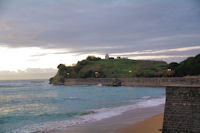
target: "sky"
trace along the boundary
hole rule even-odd
[[[116,56],[127,57],[130,59],[155,60],[162,60],[169,63],[174,61],[179,62],[189,57],[200,53],[200,0],[109,0],[0,0],[0,79],[44,78],[48,78],[52,76],[56,73],[58,64],[62,63],[67,65],[71,65],[85,58],[89,55],[94,55],[103,58],[107,52],[111,56],[118,57]]]

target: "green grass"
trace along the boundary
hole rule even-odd
[[[62,64],[59,65],[57,74],[52,78],[51,77],[50,82],[64,82],[65,78],[121,78],[142,77],[156,77],[177,76],[196,75],[200,75],[200,68],[199,70],[200,62],[200,54],[194,57],[191,57],[184,61],[179,64],[177,63],[172,63],[168,65],[166,62],[162,61],[141,60],[121,59],[112,59],[108,60],[97,58],[93,56],[89,56],[86,60],[83,60],[79,62],[74,66],[66,66]],[[173,71],[167,71],[167,69],[171,69]],[[94,74],[98,71],[98,75]]]
[[[167,63],[159,61],[149,61],[139,60],[121,59],[115,59],[113,60],[106,60],[90,61],[80,69],[79,73],[84,73],[91,70],[91,71],[95,72],[103,72],[106,78],[121,78],[134,77],[138,72],[138,74],[143,72],[147,75],[145,76],[153,76],[157,73],[166,70],[167,66]]]
[[[94,58],[96,59],[89,59],[83,60],[79,62],[74,66],[66,66],[62,64],[59,65],[57,74],[52,78],[51,77],[50,82],[64,82],[65,77],[66,78],[99,78],[121,78],[142,77],[155,77],[166,76],[165,73],[168,66],[167,62],[159,61],[141,60],[121,59],[112,59],[108,60],[102,59],[98,59]],[[98,71],[98,75],[94,74]]]

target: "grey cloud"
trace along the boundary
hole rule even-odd
[[[200,45],[200,5],[198,0],[189,0],[191,1],[183,0],[169,0],[165,1],[155,0],[144,1],[138,0],[113,0],[109,1],[103,0],[80,0],[76,1],[72,0],[62,0],[58,1],[54,0],[45,1],[39,0],[29,1],[21,0],[23,1],[8,0],[7,6],[4,10],[4,14],[1,21],[7,21],[11,23],[15,29],[6,33],[1,31],[0,32],[0,37],[1,43],[7,43],[10,47],[37,46],[47,48],[67,48],[71,49],[79,54],[88,52],[99,53],[105,53],[128,52],[140,50],[156,49],[160,48],[165,49]],[[94,49],[97,47],[102,47],[102,49]],[[112,49],[105,47],[115,47]]]

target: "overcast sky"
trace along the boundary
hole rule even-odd
[[[132,59],[144,59],[163,60],[169,62],[175,61],[179,62],[190,56],[200,53],[200,0],[0,0],[0,77],[4,76],[6,71],[15,71],[15,75],[18,70],[29,72],[30,68],[34,68],[36,73],[44,69],[42,73],[47,70],[55,71],[57,65],[61,63],[68,65],[75,63],[89,55],[94,55],[102,57],[107,53],[113,56],[125,56]]]

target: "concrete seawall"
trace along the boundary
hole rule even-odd
[[[200,85],[200,78],[198,77],[193,77],[188,78],[184,77],[172,77],[168,78],[93,78],[75,79],[65,79],[64,85],[97,85],[99,84],[107,86],[111,86],[116,82],[121,82],[121,85],[124,86],[147,86],[164,87],[170,85]]]

